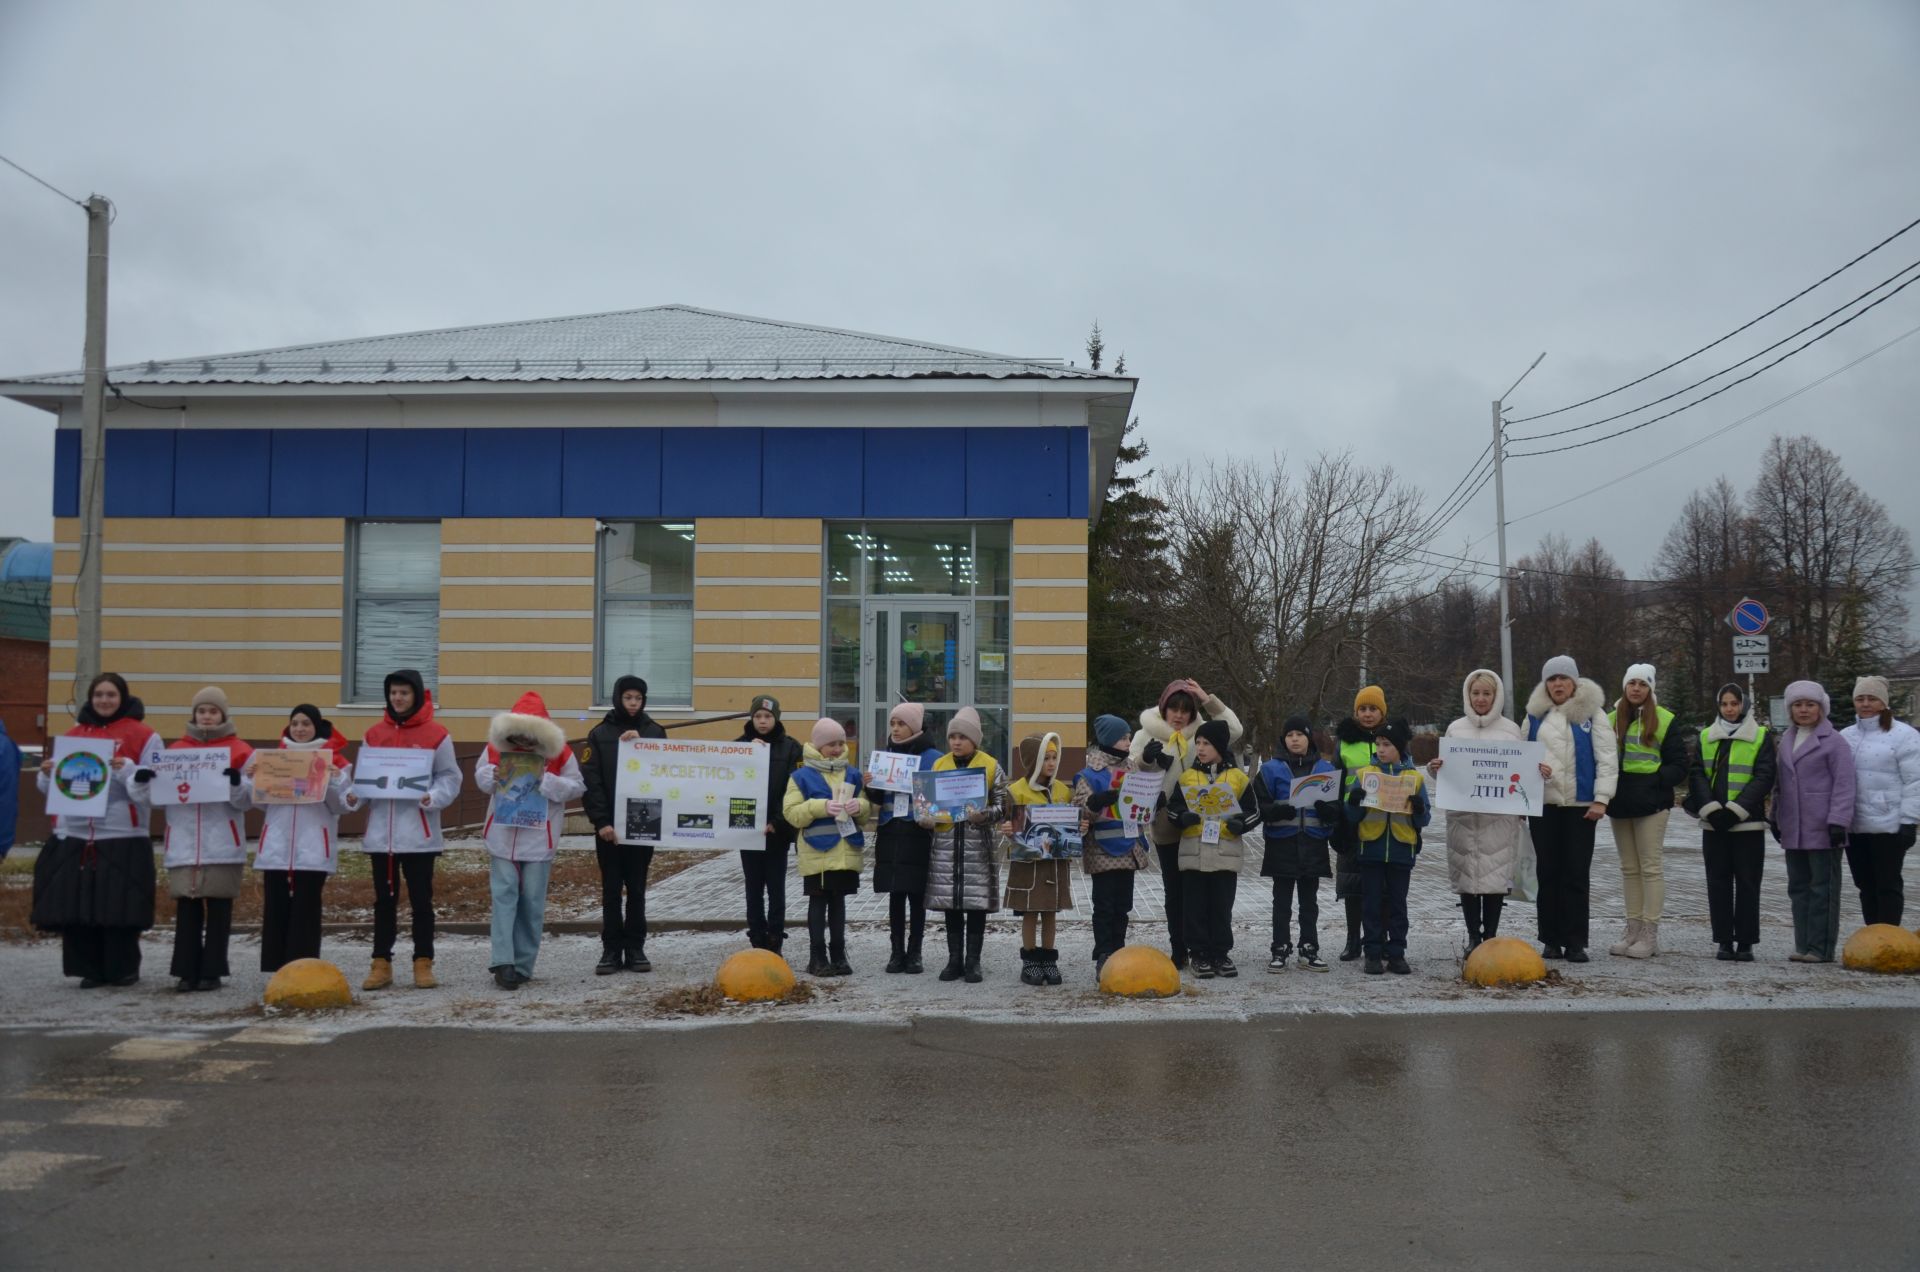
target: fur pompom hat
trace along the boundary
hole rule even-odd
[[[563,730],[552,721],[543,699],[537,692],[529,691],[517,700],[512,710],[495,715],[490,723],[488,737],[490,744],[499,752],[515,751],[536,753],[548,760],[556,759],[569,747]]]

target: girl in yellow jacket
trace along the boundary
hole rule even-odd
[[[783,803],[783,817],[798,833],[798,864],[809,906],[810,960],[806,971],[813,976],[850,976],[845,943],[845,897],[858,891],[865,837],[860,825],[873,810],[862,790],[861,775],[848,765],[845,729],[836,721],[823,717],[814,723],[801,767],[790,778]]]
[[[1035,986],[1061,984],[1056,943],[1056,913],[1072,908],[1071,861],[1058,858],[1010,861],[1004,903],[1022,918],[1022,983]],[[1025,829],[1026,808],[1043,805],[1072,805],[1072,791],[1057,775],[1061,756],[1061,738],[1051,731],[1042,737],[1031,736],[1022,740],[1018,752],[1025,775],[1010,786],[1014,817],[1004,828],[1011,835]]]

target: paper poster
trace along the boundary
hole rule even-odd
[[[423,748],[407,747],[377,747],[361,746],[358,752],[353,772],[352,790],[361,800],[408,799],[417,802],[430,793],[434,752]]]
[[[1543,782],[1538,770],[1543,758],[1543,746],[1538,741],[1441,739],[1439,745],[1440,771],[1433,776],[1435,806],[1450,811],[1497,813],[1527,816],[1539,814],[1543,804]]]
[[[866,784],[871,789],[898,792],[911,792],[914,773],[919,770],[920,759],[918,755],[885,751],[876,751],[869,754],[866,769]]]
[[[1151,821],[1160,796],[1164,774],[1160,770],[1149,769],[1124,774],[1120,782],[1121,793],[1115,807],[1115,815],[1127,829],[1128,837],[1137,837],[1141,828]]]
[[[1004,651],[994,652],[982,651],[979,655],[979,670],[983,672],[1001,673],[1005,672],[1007,655]]]
[[[232,754],[224,747],[195,747],[164,750],[147,765],[155,775],[149,787],[150,801],[157,807],[227,802],[235,791],[224,770],[233,766]]]
[[[1338,800],[1337,787],[1338,773],[1313,773],[1293,778],[1289,790],[1287,802],[1298,808],[1305,808],[1315,803]]]
[[[1405,815],[1411,812],[1411,801],[1419,786],[1418,774],[1410,773],[1389,775],[1377,772],[1362,774],[1360,780],[1364,793],[1361,806],[1390,814]]]
[[[1076,804],[1023,806],[1018,810],[1022,815],[1024,825],[1011,838],[1010,860],[1017,861],[1079,858],[1083,852],[1083,839],[1081,829],[1081,810]]]
[[[622,843],[651,845],[661,849],[764,849],[767,842],[763,827],[780,816],[779,808],[766,809],[769,749],[764,742],[634,739],[619,744],[615,798],[615,825]]]
[[[539,789],[547,761],[540,755],[528,752],[503,752],[496,766],[490,812],[492,825],[524,829],[545,827],[548,815],[548,801]]]
[[[253,761],[252,783],[254,803],[261,805],[316,804],[325,798],[331,774],[331,751],[276,749],[255,751]]]
[[[63,736],[53,740],[53,768],[46,800],[46,811],[52,815],[99,817],[106,811],[115,745],[111,739],[81,738]]]
[[[924,809],[936,816],[943,815],[958,821],[968,813],[986,809],[988,798],[986,771],[983,767],[966,769],[917,771],[913,778],[916,809]]]

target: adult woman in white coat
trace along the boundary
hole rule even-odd
[[[1527,820],[1519,815],[1450,811],[1446,821],[1450,886],[1459,896],[1465,919],[1468,951],[1497,935],[1505,897],[1511,888],[1527,832]],[[1519,741],[1524,737],[1519,725],[1505,715],[1505,689],[1500,677],[1489,669],[1476,669],[1468,675],[1462,687],[1463,716],[1452,722],[1444,734],[1447,738],[1486,741]],[[1427,767],[1438,780],[1443,762],[1437,757]]]
[[[1854,811],[1846,851],[1851,874],[1860,895],[1864,923],[1901,925],[1904,912],[1903,871],[1905,855],[1916,841],[1916,824],[1920,824],[1920,731],[1894,718],[1889,706],[1890,689],[1884,677],[1871,676],[1858,679],[1853,692],[1857,721],[1840,732],[1853,750],[1856,776]]]
[[[1614,732],[1604,726],[1604,694],[1597,683],[1580,677],[1574,658],[1563,655],[1548,659],[1528,704],[1527,737],[1542,743],[1544,756],[1540,769],[1545,784],[1541,814],[1529,820],[1539,879],[1537,910],[1543,957],[1578,963],[1588,962],[1590,875],[1597,826],[1614,795],[1618,779],[1618,747]]]

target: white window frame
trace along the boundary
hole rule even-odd
[[[359,548],[364,526],[394,524],[442,524],[439,518],[395,518],[385,517],[348,520],[345,548],[343,622],[341,645],[342,663],[341,704],[385,707],[385,702],[360,703],[353,695],[358,676],[359,646],[358,617],[362,596],[359,586]],[[368,594],[380,600],[427,600],[434,604],[436,658],[432,674],[426,676],[428,690],[437,692],[440,633],[440,593],[437,587],[433,592],[382,592]]]
[[[689,575],[690,581],[697,572],[697,521],[662,518],[601,518],[596,520],[594,578],[595,596],[592,665],[592,702],[596,708],[610,708],[611,681],[604,664],[606,652],[606,614],[609,601],[624,605],[650,605],[656,602],[683,603],[687,609],[689,626],[687,675],[688,695],[684,701],[667,698],[659,693],[649,678],[649,709],[692,709],[693,689],[695,598],[691,583],[686,593],[649,593],[643,596],[624,595],[608,596],[602,543],[615,526],[655,526],[663,528],[683,528],[694,551],[694,566]]]

